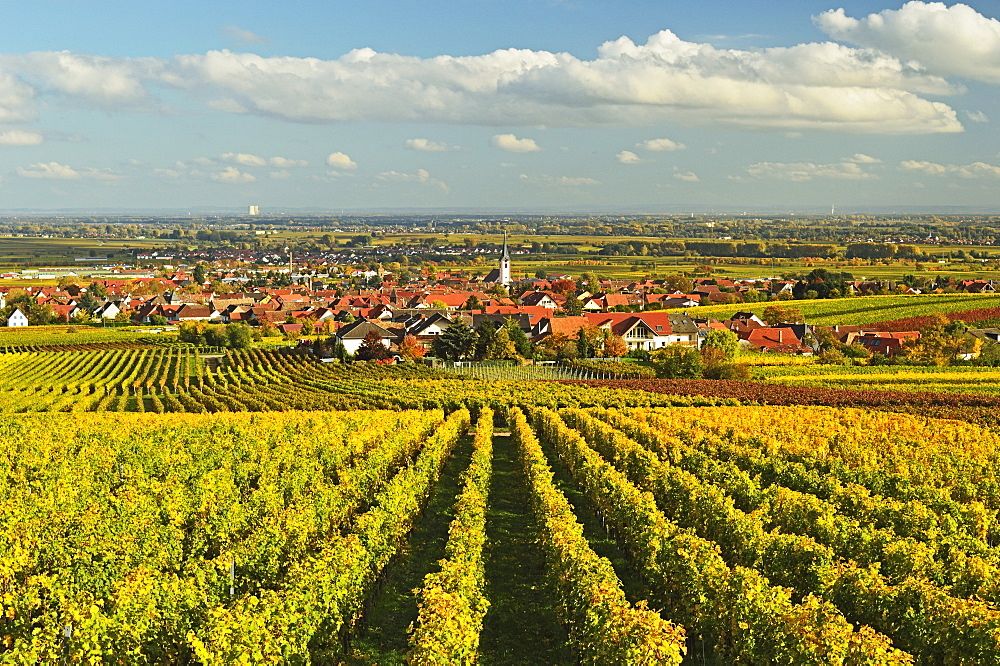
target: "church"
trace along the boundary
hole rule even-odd
[[[498,268],[491,270],[483,279],[483,283],[490,284],[499,284],[505,287],[509,286],[512,282],[511,275],[511,261],[508,247],[506,231],[504,234],[504,238],[502,254],[500,259]]]

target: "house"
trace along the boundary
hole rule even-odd
[[[869,332],[854,336],[851,342],[860,344],[873,353],[877,353],[887,356],[894,356],[901,352],[904,343],[909,340],[919,339],[920,335],[919,331],[907,331],[905,332]]]
[[[686,313],[644,312],[642,313],[621,313],[587,314],[583,315],[591,324],[611,332],[623,338],[629,349],[652,350],[672,345],[676,345],[698,347],[700,343],[699,328]]]
[[[29,326],[28,319],[26,315],[17,307],[8,318],[6,326],[9,327],[25,327]]]
[[[801,341],[795,334],[791,328],[785,327],[766,327],[749,329],[744,333],[738,333],[742,346],[754,351],[793,354],[811,354],[813,350],[804,346]]]
[[[539,291],[522,294],[521,299],[521,304],[525,306],[534,307],[543,307],[550,310],[554,310],[558,308],[558,304],[549,292]]]
[[[365,338],[369,333],[374,332],[379,336],[383,345],[388,349],[398,336],[374,322],[359,320],[342,327],[337,331],[336,336],[350,354],[355,354],[363,343]]]

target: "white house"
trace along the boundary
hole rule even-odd
[[[29,325],[27,316],[18,308],[9,316],[7,323],[7,327],[26,327]]]

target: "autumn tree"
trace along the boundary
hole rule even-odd
[[[613,334],[610,334],[604,341],[604,354],[609,357],[618,358],[627,354],[629,350],[627,344],[621,336]]]
[[[411,334],[406,334],[399,345],[399,353],[404,359],[411,360],[419,359],[426,355],[427,351],[425,347],[421,344],[415,336]]]
[[[362,361],[377,360],[383,360],[388,358],[392,355],[390,351],[383,343],[382,338],[376,331],[371,330],[364,338],[360,346],[355,354],[355,358]]]

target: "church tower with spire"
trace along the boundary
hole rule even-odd
[[[502,254],[499,265],[499,277],[498,282],[505,287],[511,285],[511,261],[507,241],[507,234],[504,230],[504,241]]]

